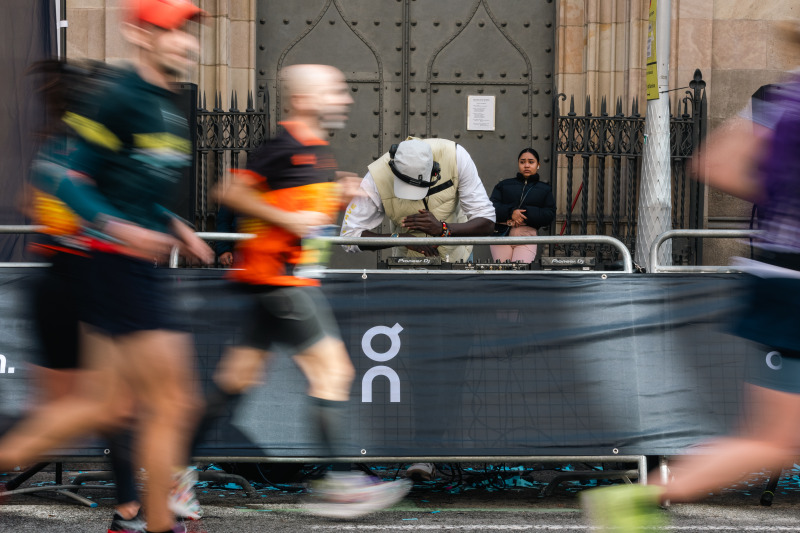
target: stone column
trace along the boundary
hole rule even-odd
[[[187,81],[197,83],[200,94],[206,92],[209,107],[213,106],[215,93],[221,93],[223,97],[223,109],[229,109],[231,90],[239,93],[239,107],[244,110],[248,91],[253,91],[255,83],[255,0],[195,0],[208,14],[197,28],[201,51],[196,70]],[[116,62],[131,59],[132,52],[119,31],[122,17],[121,2],[117,0],[68,0],[66,13],[69,26],[67,32],[67,57],[71,59],[85,58],[103,61]]]

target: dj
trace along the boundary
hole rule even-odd
[[[450,140],[436,138],[423,140],[409,137],[370,165],[361,186],[366,194],[355,198],[347,208],[342,225],[341,236],[353,237],[489,236],[493,233],[495,218],[495,210],[486,192],[470,155],[463,147]],[[393,249],[392,254],[396,256],[439,256],[444,261],[454,262],[469,259],[472,246],[443,246],[417,245]],[[373,232],[381,223],[385,215],[389,219],[390,234]],[[348,252],[386,248],[391,246],[352,246],[344,246]]]

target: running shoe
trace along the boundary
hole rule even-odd
[[[405,471],[405,476],[416,482],[425,481],[429,481],[435,478],[436,474],[436,466],[432,463],[414,463]]]
[[[310,513],[318,516],[347,519],[358,517],[390,507],[404,498],[413,485],[409,480],[400,480],[389,482],[380,482],[362,473],[356,472],[329,472],[324,478],[313,483],[311,487],[311,502],[303,507]]]
[[[639,533],[645,531],[659,530],[667,525],[667,518],[664,512],[660,507],[660,497],[664,488],[654,485],[625,484],[582,491],[580,495],[581,504],[591,524],[596,527],[602,532],[611,531],[618,533]]]
[[[193,520],[199,520],[202,516],[202,509],[196,496],[195,490],[195,486],[198,480],[197,470],[192,467],[188,467],[175,475],[175,484],[173,490],[170,494],[169,501],[169,509],[178,517]]]
[[[108,533],[140,533],[146,531],[146,523],[142,516],[141,508],[135,517],[128,519],[123,518],[116,510],[114,513],[111,524],[108,529]]]

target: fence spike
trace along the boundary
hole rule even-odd
[[[251,90],[248,90],[247,99],[247,106],[246,111],[249,112],[254,112],[254,106],[253,95]]]
[[[237,111],[238,113],[238,94],[236,91],[232,91],[231,102],[232,100],[232,111]]]
[[[586,97],[585,111],[585,115],[590,117],[591,113],[590,97],[588,94]]]
[[[206,103],[206,93],[207,92],[203,91],[202,96],[202,110],[205,111],[207,110]]]
[[[607,116],[606,105],[606,98],[604,95],[601,99],[601,115],[603,116]]]
[[[622,101],[621,97],[619,97],[617,98],[616,107],[616,115],[622,115]]]
[[[574,95],[571,95],[570,100],[570,107],[569,114],[571,115],[575,115],[575,108],[574,99]]]

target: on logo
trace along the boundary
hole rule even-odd
[[[401,345],[399,334],[404,329],[397,322],[393,327],[381,326],[376,326],[368,330],[362,338],[362,350],[367,357],[377,362],[386,362],[398,355]],[[395,403],[400,402],[400,380],[396,372],[388,366],[379,365],[371,368],[366,372],[362,380],[362,403],[372,403],[372,382],[378,376],[384,376],[389,379],[390,389],[390,402]],[[372,347],[372,339],[378,335],[386,335],[392,341],[389,349],[383,353],[376,352]]]
[[[4,373],[13,374],[15,371],[14,367],[10,367],[6,368],[7,363],[7,359],[4,355],[0,354],[0,374],[6,374]]]
[[[769,368],[775,370],[780,370],[782,367],[782,358],[780,352],[776,351],[772,351],[766,354],[766,363]]]

